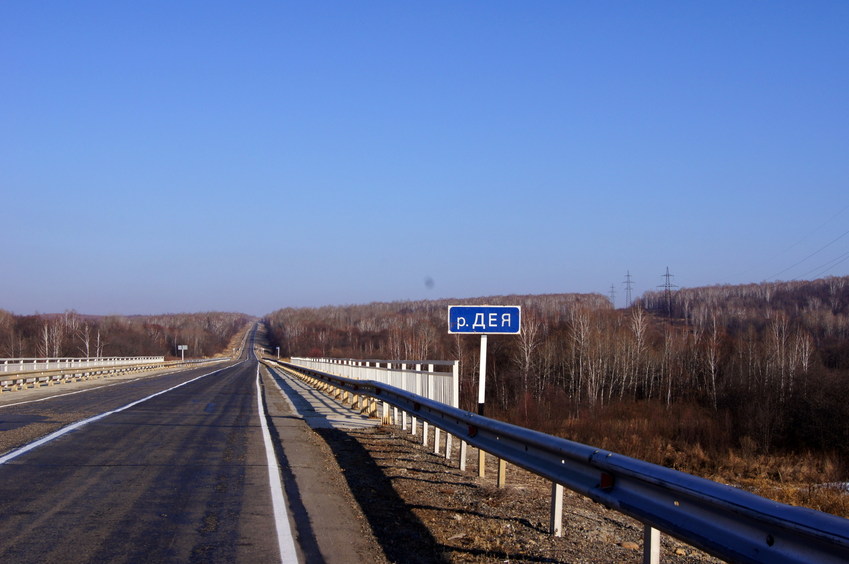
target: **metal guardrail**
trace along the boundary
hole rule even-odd
[[[112,366],[102,366],[91,368],[79,367],[32,371],[28,371],[6,374],[0,373],[0,393],[7,391],[19,391],[32,387],[37,388],[43,385],[59,384],[70,381],[86,380],[95,377],[120,373],[148,371],[163,368],[169,368],[215,362],[224,362],[232,359],[228,358],[196,359],[185,361],[165,361],[163,356],[162,361]]]
[[[335,375],[355,379],[382,382],[404,390],[409,391],[454,407],[459,407],[459,361],[346,359],[293,357],[290,362],[297,365]],[[438,371],[438,367],[449,371]]]
[[[775,502],[736,488],[614,453],[477,415],[378,382],[349,379],[281,362],[286,368],[345,391],[374,398],[430,423],[481,450],[552,481],[552,529],[557,532],[562,512],[562,486],[645,523],[644,562],[660,562],[659,530],[717,557],[734,562],[761,563],[849,563],[849,520],[813,510]]]
[[[75,357],[25,358],[4,358],[0,360],[1,371],[7,373],[11,372],[16,373],[49,370],[90,368],[133,365],[150,364],[164,362],[164,356],[141,356],[139,357],[104,357],[82,358]]]

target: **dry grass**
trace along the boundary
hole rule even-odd
[[[806,507],[849,518],[849,493],[824,484],[847,481],[847,468],[838,454],[813,452],[789,453],[760,453],[755,441],[749,437],[734,437],[729,420],[708,409],[692,405],[667,407],[657,403],[633,402],[611,406],[563,421],[557,434],[567,438],[738,487],[779,502]]]

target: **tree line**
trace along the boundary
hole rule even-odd
[[[529,296],[500,296],[467,300],[430,300],[312,308],[284,308],[265,317],[273,343],[285,356],[322,356],[385,359],[459,359],[461,363],[461,403],[465,409],[474,409],[479,368],[479,338],[447,333],[447,305],[485,304],[522,305],[522,333],[515,336],[494,336],[488,340],[487,405],[505,419],[553,432],[565,421],[623,403],[640,403],[647,410],[672,410],[688,404],[707,411],[722,429],[723,439],[696,437],[706,441],[718,441],[717,448],[742,443],[766,453],[778,449],[817,449],[841,452],[846,460],[849,439],[849,333],[849,277],[832,277],[814,281],[715,286],[646,293],[626,309],[617,309],[601,294],[560,294]]]
[[[0,357],[11,358],[145,356],[178,357],[177,345],[187,345],[190,357],[204,357],[224,353],[229,341],[253,319],[245,314],[216,312],[144,316],[89,316],[70,310],[60,314],[18,316],[0,309]]]

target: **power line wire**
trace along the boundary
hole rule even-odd
[[[819,278],[825,273],[849,259],[849,251],[848,251],[829,261],[823,265],[821,265],[801,275],[793,280],[797,280],[805,278],[813,272],[818,271],[812,278]]]
[[[837,237],[802,259],[794,264],[768,277],[767,279],[774,279],[778,276],[792,269],[818,254],[833,244],[847,235],[849,235],[849,229]]]
[[[811,230],[804,234],[797,240],[788,246],[777,252],[765,260],[762,264],[767,264],[771,263],[781,256],[786,254],[793,249],[808,239],[814,234],[833,221],[849,209],[849,203],[827,219]],[[745,270],[737,276],[741,278],[757,269],[758,268],[754,266]],[[765,278],[765,280],[769,280],[781,274],[787,270],[794,268],[792,266],[772,276]]]

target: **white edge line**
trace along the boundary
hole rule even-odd
[[[258,411],[262,430],[267,462],[274,517],[277,533],[281,564],[294,564],[298,562],[296,549],[291,530],[292,526],[287,509],[287,503],[281,480],[279,469],[266,419],[266,415],[262,399],[262,392],[260,384],[260,371],[258,363],[257,367],[256,380]]]
[[[148,400],[171,391],[195,381],[222,371],[224,368],[202,375],[167,389],[153,394],[116,409],[79,421],[75,422],[60,429],[33,442],[11,451],[0,458],[0,465],[7,463],[15,458],[66,434],[72,431],[112,414],[118,413],[142,403]]]

